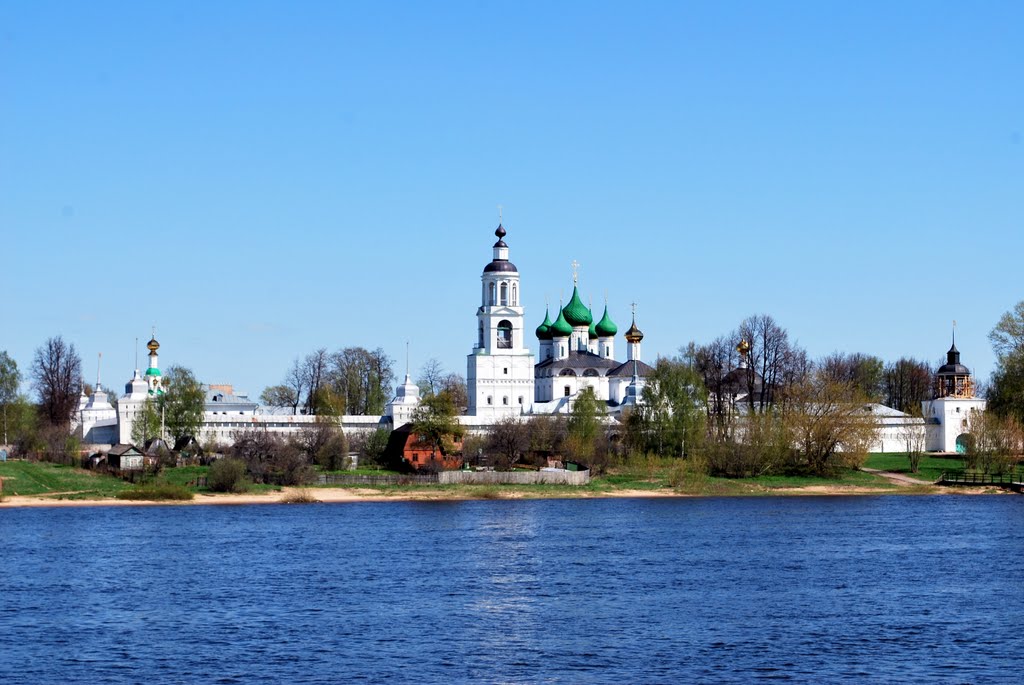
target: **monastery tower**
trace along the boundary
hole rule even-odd
[[[500,224],[495,233],[498,239],[493,248],[493,260],[484,267],[481,279],[481,304],[477,311],[477,341],[472,353],[467,357],[468,415],[499,419],[506,416],[516,416],[531,412],[534,396],[534,358],[524,339],[524,310],[521,304],[520,275],[515,265],[509,261],[509,247],[503,240],[507,231]]]

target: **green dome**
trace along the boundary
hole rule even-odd
[[[553,337],[569,337],[572,333],[572,325],[566,320],[563,309],[559,309],[559,314],[555,322],[550,327],[550,332]]]
[[[562,313],[570,326],[577,327],[590,326],[593,322],[593,316],[589,309],[585,306],[580,297],[576,286],[574,286],[574,291],[569,303],[563,308]]]
[[[599,337],[614,337],[617,333],[617,327],[611,319],[608,313],[608,309],[606,304],[603,316],[599,323],[596,326],[596,331]]]
[[[552,334],[551,329],[552,323],[549,316],[549,311],[546,310],[544,322],[536,329],[536,335],[539,340],[548,340],[552,339]]]
[[[161,376],[161,372],[158,370],[160,369],[149,367],[145,373],[146,376]]]
[[[596,329],[595,324],[592,322],[589,328],[589,338],[593,340],[593,339],[597,339],[598,335]]]

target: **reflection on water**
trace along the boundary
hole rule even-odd
[[[239,507],[108,508],[1,511],[0,598],[0,683],[163,683],[508,682],[747,682],[766,678],[791,681],[1016,682],[1024,600],[1019,584],[1024,552],[1024,498],[944,497],[506,501]]]

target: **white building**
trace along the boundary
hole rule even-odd
[[[477,342],[467,360],[468,415],[498,421],[506,417],[530,414],[534,401],[534,355],[526,345],[524,325],[524,310],[521,305],[520,276],[517,268],[509,259],[509,247],[503,240],[506,230],[500,225],[494,234],[499,238],[493,247],[493,260],[484,267],[481,279],[481,304],[477,311]]]
[[[922,411],[926,424],[926,447],[927,451],[950,452],[962,452],[966,451],[970,426],[971,411],[984,411],[987,405],[986,400],[975,397],[975,385],[969,369],[960,363],[960,352],[956,349],[955,340],[947,353],[947,363],[939,368],[935,378],[934,399],[922,403]]]

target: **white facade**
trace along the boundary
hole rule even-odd
[[[496,232],[499,241],[493,246],[493,260],[485,268],[481,278],[481,304],[477,311],[477,342],[467,361],[468,414],[496,421],[509,416],[516,416],[531,413],[534,397],[534,355],[526,345],[524,326],[524,310],[521,304],[520,279],[518,269],[508,260],[509,250],[503,239],[506,230],[500,225]]]
[[[970,419],[972,411],[984,411],[986,407],[986,400],[978,398],[966,398],[944,397],[922,403],[922,410],[926,423],[926,447],[927,451],[946,452],[963,452],[966,446],[963,436],[970,433]]]

